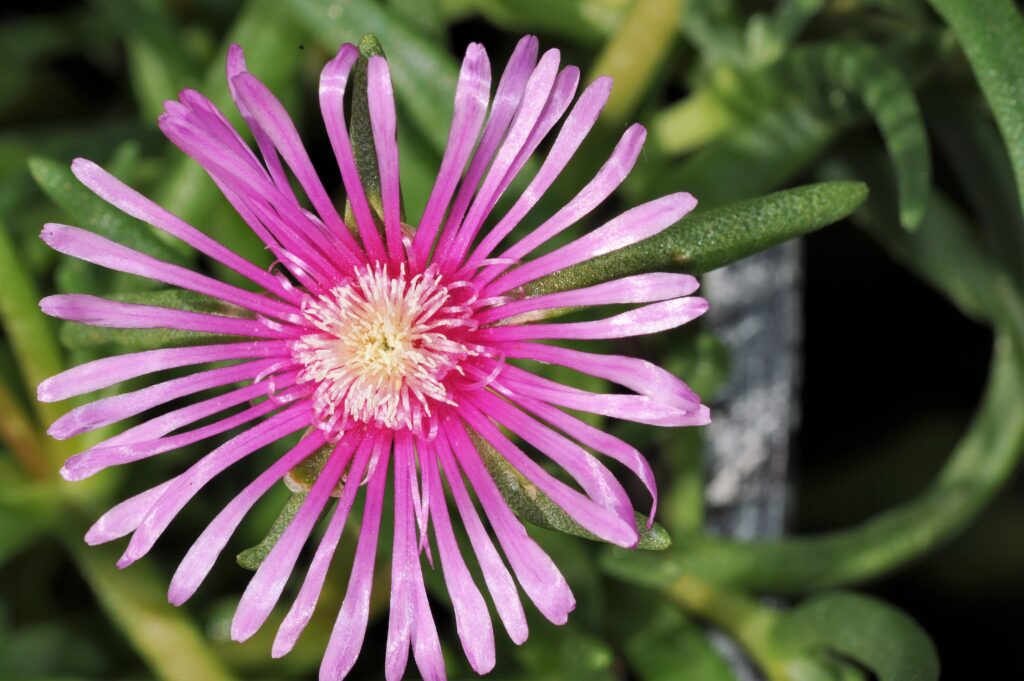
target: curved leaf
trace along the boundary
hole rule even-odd
[[[803,603],[780,620],[774,633],[775,645],[788,651],[823,649],[854,661],[871,670],[880,681],[936,681],[939,677],[939,661],[934,645],[921,627],[906,614],[878,599],[850,592],[837,592],[819,595]]]
[[[1024,20],[1018,7],[1010,0],[987,0],[980,2],[965,0],[928,0],[951,27],[965,52],[983,92],[995,116],[1010,156],[1017,182],[1019,198],[1024,209],[1024,74],[1021,69],[1024,59]]]
[[[880,49],[861,43],[839,43],[802,47],[792,51],[786,67],[818,73],[825,84],[842,89],[860,99],[878,126],[895,169],[899,196],[901,224],[909,230],[915,229],[923,219],[931,184],[931,159],[923,119],[911,85]]]

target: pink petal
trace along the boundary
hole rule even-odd
[[[90,545],[96,545],[108,542],[124,536],[134,531],[146,516],[151,508],[171,485],[175,483],[178,478],[173,478],[157,486],[135,495],[111,508],[98,519],[90,528],[85,536],[86,543]]]
[[[47,315],[61,319],[96,326],[112,328],[161,328],[260,338],[279,339],[295,338],[302,333],[297,328],[278,325],[271,326],[263,321],[192,312],[162,307],[113,301],[85,294],[59,294],[43,298],[40,302],[40,308]]]
[[[266,359],[204,371],[192,375],[170,380],[131,392],[106,397],[78,407],[63,415],[50,426],[48,433],[56,439],[64,439],[120,421],[175,399],[204,390],[254,378],[275,365],[276,359]]]
[[[476,494],[521,585],[541,613],[554,624],[564,624],[575,605],[575,600],[564,578],[549,557],[528,535],[520,522],[508,507],[482,462],[479,455],[459,421],[452,419],[446,423],[445,434],[449,438],[452,449]],[[454,462],[450,460],[450,454],[443,447],[439,451],[450,482],[454,480]]]
[[[500,260],[517,261],[588,214],[616,189],[630,172],[642,149],[647,131],[638,124],[632,126],[625,132],[609,158],[591,181],[567,204],[544,223],[499,255]],[[501,273],[500,269],[482,272],[476,280],[481,284],[492,280]]]
[[[700,286],[695,278],[687,274],[650,273],[630,276],[583,288],[527,298],[497,305],[478,313],[477,318],[482,324],[515,318],[505,324],[518,324],[527,323],[544,316],[527,314],[539,310],[618,304],[627,304],[656,302],[689,295]]]
[[[401,219],[400,215],[401,207],[396,112],[391,78],[387,62],[383,57],[373,55],[368,64],[368,105],[378,164],[388,253],[393,264],[397,264],[403,260]]]
[[[324,584],[329,567],[345,526],[348,516],[361,485],[372,452],[379,456],[382,448],[388,446],[382,437],[368,434],[361,442],[345,481],[341,495],[311,563],[298,595],[281,624],[273,643],[272,656],[277,658],[286,654],[292,649],[311,618]],[[364,512],[363,529],[365,533],[369,518],[368,512]],[[359,556],[357,548],[357,561]]]
[[[491,75],[490,66],[485,49],[477,43],[471,43],[468,47],[462,65],[456,89],[453,118],[444,154],[436,180],[414,238],[413,248],[417,262],[425,262],[435,239],[442,219],[450,203],[460,178],[478,137],[487,109],[490,91]]]
[[[707,300],[697,297],[684,297],[650,304],[600,320],[583,322],[515,325],[485,328],[478,333],[483,341],[514,341],[548,339],[609,339],[630,337],[660,332],[681,326],[702,315],[708,308]]]
[[[322,433],[314,430],[248,485],[220,511],[190,548],[175,572],[168,589],[168,600],[175,605],[181,605],[192,596],[206,577],[222,551],[244,517],[256,502],[289,471],[317,450],[325,442]]]
[[[103,358],[82,364],[42,381],[37,388],[37,400],[44,402],[54,402],[108,387],[120,382],[159,371],[185,366],[225,360],[263,358],[290,354],[287,344],[277,341],[264,341],[160,349]]]
[[[636,522],[632,505],[625,490],[612,473],[587,451],[566,437],[540,423],[492,393],[478,391],[465,399],[473,403],[492,419],[534,447],[571,475],[588,497],[615,514],[631,528]]]
[[[118,567],[125,567],[146,554],[177,514],[204,485],[226,468],[259,449],[308,426],[311,419],[311,409],[308,402],[303,402],[282,411],[256,426],[238,435],[205,456],[185,471],[154,505],[133,535],[127,548],[118,563]]]
[[[297,307],[230,285],[180,266],[166,263],[112,241],[89,231],[70,226],[48,223],[41,232],[41,239],[52,248],[67,255],[113,270],[133,274],[224,300],[261,314],[269,315],[290,321],[299,321]]]
[[[342,178],[364,248],[373,259],[380,260],[385,257],[385,251],[372,214],[354,158],[344,117],[344,97],[350,73],[359,56],[357,48],[350,44],[343,44],[335,58],[326,64],[321,73],[319,88],[320,109]]]
[[[510,210],[495,227],[489,231],[468,260],[470,265],[488,257],[498,245],[519,223],[534,206],[564,169],[596,122],[599,114],[607,100],[611,89],[611,77],[599,77],[585,90],[568,116],[538,172]]]
[[[460,405],[460,415],[477,433],[489,443],[514,467],[541,491],[546,494],[574,520],[587,530],[604,540],[628,548],[635,546],[638,540],[631,507],[626,521],[620,513],[611,511],[552,476],[517,447],[496,427],[492,421],[467,401]]]
[[[345,226],[315,171],[294,124],[282,105],[264,84],[249,73],[243,71],[232,79],[236,95],[265,132],[293,172],[321,218],[331,231],[349,249],[358,254],[358,247]]]
[[[696,200],[688,193],[677,193],[640,205],[625,212],[599,228],[552,252],[527,263],[505,275],[489,286],[487,295],[498,295],[553,272],[616,250],[651,237],[676,223],[696,206]]]
[[[350,431],[332,452],[299,510],[251,579],[240,601],[231,624],[231,640],[242,642],[249,638],[260,628],[275,606],[296,563],[299,552],[306,542],[351,458],[353,452],[363,437],[363,433]]]
[[[157,204],[126,185],[94,163],[78,157],[72,164],[72,172],[86,186],[103,199],[124,212],[169,234],[282,298],[296,302],[301,299],[298,294],[285,288],[271,275],[167,211]]]
[[[331,681],[344,678],[351,670],[361,649],[366,630],[383,499],[391,448],[390,439],[387,435],[381,442],[381,457],[374,469],[369,483],[360,534],[352,571],[344,600],[333,629],[321,664],[319,677],[321,681]]]
[[[524,642],[528,636],[528,626],[516,586],[506,566],[498,553],[473,504],[463,483],[462,476],[452,458],[448,442],[440,436],[435,441],[435,449],[447,480],[489,591],[499,615],[511,639],[518,645]]]
[[[453,239],[475,194],[481,178],[492,160],[496,149],[505,135],[523,96],[527,82],[534,70],[537,61],[538,41],[534,36],[525,36],[518,43],[500,79],[485,128],[444,225],[438,245],[439,253],[442,245]]]
[[[436,456],[427,442],[420,441],[418,445],[421,463],[434,503],[431,510],[431,516],[440,555],[446,585],[452,600],[458,634],[471,667],[478,674],[486,674],[494,667],[495,659],[493,629],[487,606],[463,559],[452,528],[444,496]]]

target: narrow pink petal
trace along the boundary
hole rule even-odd
[[[57,419],[47,431],[51,436],[61,440],[117,422],[169,401],[204,390],[254,378],[275,365],[276,359],[252,361],[237,365],[222,367],[167,381],[134,391],[106,397],[75,408]]]
[[[136,275],[224,300],[261,314],[271,315],[288,321],[298,320],[298,309],[294,306],[230,285],[180,266],[167,263],[129,248],[89,231],[69,226],[50,223],[44,226],[41,235],[42,240],[54,250],[109,269]]]
[[[198,491],[214,477],[231,465],[261,448],[307,427],[311,420],[311,405],[307,402],[302,402],[282,411],[256,426],[234,437],[202,458],[185,471],[154,505],[133,535],[127,548],[118,563],[119,567],[125,567],[146,554],[177,514]]]
[[[397,134],[397,119],[391,78],[387,62],[383,57],[373,55],[368,64],[368,105],[378,164],[388,254],[392,263],[397,264],[403,260],[401,217],[401,204]]]
[[[543,314],[528,314],[540,310],[618,304],[630,304],[656,302],[689,295],[698,289],[699,284],[696,278],[686,274],[651,273],[630,276],[583,288],[527,298],[501,304],[478,313],[477,318],[482,324],[515,318],[504,323],[522,324],[543,318]]]
[[[564,366],[582,373],[612,381],[639,394],[655,398],[688,411],[696,410],[700,404],[700,397],[685,383],[659,366],[641,359],[623,356],[597,354],[537,343],[500,343],[500,351],[507,358],[527,359]]]
[[[655,477],[648,461],[638,450],[622,440],[591,425],[547,403],[522,396],[517,396],[517,404],[525,410],[532,413],[568,434],[581,443],[619,462],[636,475],[645,486],[652,498],[652,504],[649,513],[649,527],[655,516],[658,498]]]
[[[571,517],[584,528],[604,540],[628,548],[636,545],[638,538],[631,509],[627,521],[618,511],[612,511],[555,478],[513,444],[494,424],[490,419],[466,401],[460,405],[460,415],[478,434],[488,442],[514,467],[541,491],[546,494]]]
[[[446,233],[438,247],[438,262],[442,264],[453,262],[458,257],[461,245],[467,243],[477,231],[498,198],[500,188],[506,175],[526,143],[533,129],[544,110],[555,83],[560,61],[560,52],[555,48],[545,53],[525,85],[528,96],[522,97],[518,107],[491,165],[462,223]]]
[[[47,315],[61,319],[96,326],[112,328],[163,328],[259,338],[284,339],[298,337],[302,333],[295,327],[276,325],[272,326],[261,320],[245,319],[109,300],[86,294],[58,294],[43,298],[40,302],[40,308]]]
[[[386,649],[385,674],[387,681],[399,681],[403,675],[406,667],[416,613],[416,603],[413,588],[414,572],[418,571],[419,560],[415,550],[411,496],[409,492],[409,461],[413,459],[412,438],[406,433],[398,433],[395,438],[394,509],[394,521],[389,618]]]
[[[178,567],[171,581],[168,592],[168,600],[175,605],[181,605],[193,595],[207,575],[242,520],[256,502],[289,471],[317,450],[324,442],[322,432],[314,430],[249,484],[221,510],[192,545]]]
[[[522,395],[572,409],[652,425],[679,427],[685,426],[704,425],[710,422],[710,412],[703,404],[695,410],[686,410],[653,397],[642,395],[599,394],[562,385],[529,373],[507,364],[499,365],[482,362],[480,369],[472,368],[470,375],[483,380],[500,367],[501,377],[491,382],[491,387],[514,402]]]
[[[431,511],[431,517],[437,542],[446,585],[452,600],[458,634],[471,667],[478,674],[487,674],[495,665],[495,652],[492,622],[486,604],[463,559],[451,525],[435,453],[430,444],[420,440],[417,447],[421,454],[421,467],[425,467],[425,477],[434,501]]]
[[[64,480],[75,481],[84,479],[111,466],[122,465],[178,449],[223,433],[268,414],[280,406],[276,400],[268,399],[256,405],[218,421],[184,433],[160,439],[103,447],[95,447],[68,458],[60,471]]]
[[[262,168],[249,159],[239,157],[190,121],[164,115],[159,121],[160,128],[169,139],[204,168],[234,207],[279,259],[289,251],[282,252],[274,248],[274,238],[307,263],[330,252],[333,259],[346,268],[356,266],[363,261],[359,251],[349,247],[338,237],[332,235],[334,241],[321,237],[327,232],[318,223],[318,219],[281,194]],[[324,272],[319,272],[321,278],[326,278]]]
[[[290,182],[271,139],[238,95],[233,79],[242,73],[248,72],[242,47],[236,44],[231,44],[228,50],[226,66],[226,77],[231,95],[239,111],[253,135],[271,177],[276,185],[283,195],[296,201]]]
[[[637,123],[627,129],[609,158],[595,176],[572,200],[545,222],[498,256],[499,260],[516,262],[588,214],[612,193],[628,175],[640,154],[646,135],[646,130]],[[497,277],[503,270],[492,268],[481,273],[476,280],[481,284]]]
[[[535,36],[526,36],[519,41],[499,81],[485,128],[447,217],[438,244],[439,250],[443,243],[452,239],[462,222],[485,171],[491,163],[495,152],[504,136],[521,101],[529,78],[533,72],[537,62],[538,42]]]
[[[262,341],[151,350],[103,358],[82,364],[43,381],[37,386],[37,400],[44,402],[54,402],[109,387],[123,381],[159,371],[191,365],[227,360],[262,358],[288,355],[290,351],[287,344],[280,341]]]
[[[383,445],[383,437],[371,434],[362,440],[349,470],[339,499],[298,594],[280,626],[273,643],[272,656],[278,658],[288,653],[294,646],[299,636],[311,619],[324,584],[326,576],[352,507],[363,480],[371,454],[376,453],[378,459]],[[368,517],[364,512],[364,532]]]
[[[599,228],[552,252],[542,256],[519,267],[496,281],[488,288],[487,295],[497,295],[556,271],[616,250],[651,237],[676,223],[696,206],[696,200],[688,193],[677,193],[660,198],[630,209]]]
[[[435,441],[435,449],[447,480],[486,583],[497,611],[512,641],[518,645],[528,638],[528,626],[516,586],[507,567],[501,558],[480,518],[463,482],[461,473],[452,458],[447,440],[439,436]]]
[[[359,538],[351,575],[344,600],[333,629],[321,664],[319,676],[320,681],[333,681],[344,678],[351,670],[360,652],[366,631],[384,492],[390,456],[391,444],[388,436],[382,440],[380,459],[374,469],[369,483]]]
[[[269,377],[266,381],[247,385],[168,412],[132,427],[95,445],[94,448],[108,447],[137,442],[142,442],[160,438],[176,430],[246,402],[264,397],[283,402],[282,396],[277,394],[277,390],[290,388],[298,379],[299,371],[291,371]]]
[[[564,624],[575,605],[575,600],[564,578],[553,562],[534,540],[529,537],[522,524],[510,510],[483,464],[479,455],[459,421],[451,419],[446,424],[444,431],[459,462],[476,494],[521,585],[540,612],[553,624]],[[446,471],[454,471],[454,462],[449,461],[445,466]],[[442,464],[449,454],[441,447]],[[453,480],[454,476],[449,472],[448,479]]]
[[[103,199],[124,212],[173,236],[281,298],[295,302],[301,299],[297,292],[288,290],[273,276],[167,211],[157,204],[123,183],[94,163],[78,157],[72,164],[72,172],[86,186]]]
[[[506,135],[464,220],[447,251],[442,251],[442,257],[450,263],[460,260],[503,192],[528,158],[534,130],[546,133],[558,119],[543,121],[541,116],[550,109],[560,117],[567,107],[578,81],[578,69],[568,69],[564,72],[565,78],[559,78],[560,52],[555,48],[545,53],[526,85],[527,96],[523,98]],[[555,100],[554,106],[550,106],[551,100]],[[536,145],[542,140],[536,139]]]
[[[250,580],[237,608],[231,624],[231,639],[240,642],[249,639],[264,623],[279,599],[298,559],[299,552],[303,548],[336,486],[356,447],[364,437],[361,431],[349,431],[328,458],[301,507]]]
[[[611,77],[599,77],[587,87],[568,116],[538,172],[510,210],[493,229],[489,231],[468,260],[470,265],[488,257],[500,243],[519,223],[535,205],[561,173],[591,130],[608,98],[611,88]]]
[[[568,438],[542,424],[495,395],[485,391],[477,391],[466,399],[473,403],[490,418],[534,447],[571,475],[589,498],[616,514],[623,522],[632,527],[635,521],[633,508],[625,490],[612,473],[587,451]]]
[[[651,304],[597,321],[561,323],[513,325],[487,328],[480,331],[480,339],[487,341],[514,341],[548,339],[608,339],[623,338],[655,333],[679,327],[700,316],[708,309],[707,300],[697,297],[683,297]]]
[[[238,100],[243,103],[253,117],[263,129],[294,174],[323,221],[345,246],[357,253],[358,248],[339,215],[315,171],[294,124],[282,105],[264,84],[246,71],[236,76],[232,80]]]
[[[455,95],[453,118],[444,154],[436,180],[414,238],[413,249],[417,262],[425,262],[463,171],[477,140],[486,113],[490,93],[491,75],[490,64],[485,50],[479,43],[471,43],[468,47],[462,65]]]
[[[351,71],[359,56],[358,49],[353,45],[345,43],[341,46],[338,53],[322,70],[319,85],[319,97],[321,112],[332,148],[334,152],[362,242],[367,254],[376,260],[382,260],[386,254],[356,166],[347,128],[344,117],[344,97]]]
[[[170,486],[176,482],[177,478],[173,478],[157,486],[135,495],[111,508],[98,519],[90,528],[85,536],[85,541],[90,545],[96,545],[112,541],[133,532],[143,520],[153,506]]]

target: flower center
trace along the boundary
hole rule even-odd
[[[437,403],[455,405],[446,377],[453,371],[462,374],[461,361],[480,350],[464,338],[475,326],[469,306],[454,303],[451,292],[464,288],[465,284],[445,286],[435,268],[408,279],[404,266],[392,277],[386,265],[377,265],[355,271],[353,278],[316,299],[307,297],[301,308],[306,319],[319,330],[294,342],[292,355],[303,368],[300,382],[315,382],[314,406],[321,429],[339,436],[353,421],[392,429],[405,428],[421,434],[430,434]]]

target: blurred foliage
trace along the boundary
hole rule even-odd
[[[556,291],[656,268],[702,273],[853,214],[853,222],[971,319],[992,328],[995,342],[989,385],[973,422],[934,481],[917,497],[855,525],[808,537],[749,542],[704,534],[700,433],[605,424],[643,449],[659,473],[662,512],[646,540],[659,551],[630,553],[544,529],[537,537],[564,570],[580,606],[566,627],[553,628],[531,614],[532,638],[519,649],[500,636],[496,678],[722,681],[736,678],[707,634],[709,625],[734,640],[772,681],[850,680],[927,681],[938,678],[937,654],[927,635],[909,616],[879,600],[843,589],[904,568],[967,528],[1012,475],[1024,447],[1024,25],[1012,0],[309,0],[82,0],[43,9],[7,7],[0,29],[0,293],[0,580],[0,678],[308,678],[314,674],[345,585],[346,560],[336,562],[310,629],[287,659],[271,661],[266,630],[242,646],[226,641],[230,611],[250,574],[228,559],[217,565],[194,604],[175,610],[162,593],[173,566],[234,488],[223,479],[189,505],[154,557],[119,574],[110,551],[85,547],[80,534],[101,509],[164,478],[196,451],[186,451],[71,486],[55,477],[62,460],[89,442],[48,440],[44,427],[70,406],[34,402],[34,385],[65,367],[103,354],[191,341],[156,329],[127,333],[68,325],[60,330],[37,310],[40,294],[77,291],[182,309],[211,310],[209,299],[153,289],[150,282],[57,257],[36,239],[42,223],[67,221],[168,261],[234,276],[99,200],[75,181],[67,165],[74,156],[87,156],[247,257],[269,266],[264,251],[199,168],[159,137],[154,119],[182,87],[198,87],[240,125],[224,80],[224,54],[231,41],[244,45],[250,68],[286,102],[318,161],[330,158],[315,101],[316,74],[341,43],[373,32],[388,55],[397,98],[404,208],[413,219],[425,204],[447,138],[460,53],[468,41],[483,41],[498,64],[522,32],[534,32],[588,76],[614,75],[615,91],[592,136],[534,213],[551,213],[593,175],[627,123],[638,119],[651,131],[643,157],[624,188],[595,215],[593,223],[652,196],[685,189],[700,199],[699,211],[662,235],[534,283],[536,291]],[[728,353],[706,330],[686,329],[643,346],[649,359],[670,368],[711,399],[728,372]],[[235,538],[243,566],[257,566],[295,507],[282,487],[257,504]],[[519,514],[545,528],[581,534],[551,501],[531,494],[497,456],[491,467]],[[377,678],[384,652],[386,574],[375,588],[370,630],[355,676]],[[450,617],[438,616],[451,676],[468,676]],[[441,606],[447,598],[436,575],[427,569],[428,587]],[[760,594],[793,596],[793,601],[758,600]],[[351,528],[340,550],[352,550]]]

